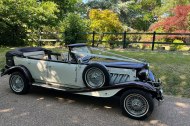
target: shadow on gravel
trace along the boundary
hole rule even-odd
[[[78,120],[84,123],[85,126],[87,124],[92,125],[96,125],[96,121],[104,121],[104,125],[119,125],[121,126],[125,124],[128,125],[132,125],[139,126],[143,125],[150,126],[148,125],[163,126],[190,126],[190,117],[189,119],[190,111],[190,99],[180,98],[175,97],[171,96],[165,96],[165,100],[162,105],[158,106],[155,100],[155,108],[151,116],[147,120],[143,121],[139,121],[133,120],[123,116],[120,109],[119,102],[119,97],[103,98],[90,97],[90,96],[77,95],[55,90],[38,87],[32,87],[28,95],[17,95],[12,93],[8,85],[8,78],[1,78],[0,99],[3,102],[0,102],[0,124],[6,124],[14,122],[15,124],[18,123],[18,120],[23,120],[23,118],[26,118],[26,121],[36,122],[35,119],[46,124],[53,123],[51,120],[54,119],[60,119],[60,121],[70,122]],[[63,119],[60,115],[63,116],[66,114],[70,117],[68,121],[67,118]],[[48,117],[50,118],[48,122]],[[34,119],[32,118],[37,117]]]
[[[43,88],[41,87],[37,87],[33,86],[30,91],[30,95],[31,94],[35,96],[41,96],[36,100],[43,100],[44,98],[44,97],[53,99],[53,101],[63,101],[67,103],[72,103],[77,102],[77,104],[93,105],[97,107],[102,107],[106,109],[118,108],[119,110],[120,105],[120,101],[119,97],[116,96],[108,98],[102,98],[89,96],[74,94],[66,92],[50,89]]]
[[[143,121],[137,121],[126,118],[129,122],[134,122],[134,125],[136,125],[135,121],[136,122],[138,122],[137,125],[150,125],[175,126],[183,125],[184,126],[189,126],[190,122],[190,117],[189,119],[190,111],[190,100],[188,99],[187,98],[188,101],[173,97],[167,96],[164,102],[160,105],[159,106],[157,101],[155,101],[155,109],[152,114],[147,120]],[[41,96],[36,100],[40,100],[40,98],[48,98],[46,97],[53,99],[53,101],[57,102],[58,101],[64,101],[64,103],[77,103],[78,105],[85,106],[92,106],[92,104],[94,108],[101,108],[103,111],[110,108],[109,112],[115,114],[115,113],[119,114],[116,116],[123,116],[121,113],[119,102],[120,102],[119,97],[103,98],[92,97],[88,96],[78,95],[73,94],[55,90],[36,87],[32,87],[32,89],[30,93],[31,94],[35,96]]]

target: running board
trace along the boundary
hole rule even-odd
[[[77,92],[81,90],[81,88],[71,88],[59,85],[50,84],[40,83],[32,83],[32,85],[46,88],[51,89],[59,90],[64,91],[72,92],[73,91],[77,91]],[[83,89],[84,89],[84,88],[83,87]]]
[[[110,89],[103,90],[97,91],[91,91],[86,89],[88,88],[70,88],[58,85],[43,84],[41,83],[33,83],[32,85],[41,87],[45,88],[58,90],[62,91],[71,92],[69,93],[84,95],[98,97],[109,97],[113,96],[118,92],[124,88]]]

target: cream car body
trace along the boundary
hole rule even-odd
[[[156,81],[154,75],[150,69],[149,71],[149,66],[147,63],[126,57],[118,55],[110,56],[103,55],[106,51],[102,50],[102,54],[95,50],[96,53],[92,53],[89,49],[85,44],[72,44],[68,46],[69,51],[66,53],[56,53],[46,49],[38,47],[20,48],[6,53],[6,63],[5,68],[0,71],[2,71],[1,76],[8,74],[10,74],[9,84],[12,91],[17,94],[24,94],[28,92],[31,86],[38,86],[53,89],[64,91],[76,94],[93,96],[96,97],[109,97],[117,95],[121,97],[120,100],[121,104],[122,112],[126,114],[128,117],[136,119],[144,119],[148,117],[152,112],[154,107],[153,98],[155,98],[159,101],[163,100],[162,90],[160,80]]]
[[[26,52],[24,55],[29,57],[38,58],[39,58],[39,60],[33,59],[24,58],[20,57],[14,57],[15,65],[23,65],[30,71],[32,76],[35,81],[36,82],[45,83],[49,83],[53,85],[58,85],[67,87],[78,88],[82,88],[86,87],[82,78],[82,73],[87,65],[83,64],[74,64],[65,62],[55,62],[58,60],[47,61],[43,59],[40,59],[39,54],[40,56],[41,52],[37,53],[35,52],[36,55],[32,54],[34,53],[29,53],[32,55],[28,55]],[[129,81],[133,81],[137,79],[136,74],[136,70],[134,69],[129,69],[115,68],[109,67],[108,70],[110,74],[117,75],[119,74],[124,75],[124,73],[127,77],[126,81],[122,81],[124,82]],[[114,84],[113,82],[115,78],[113,76],[110,81],[110,84]],[[122,79],[118,77],[118,81],[120,79]]]

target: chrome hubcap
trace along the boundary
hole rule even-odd
[[[21,92],[23,90],[24,86],[24,82],[22,78],[18,75],[13,75],[10,80],[10,85],[12,89],[16,92]]]
[[[127,96],[124,101],[124,106],[125,110],[132,116],[139,117],[145,116],[143,115],[147,114],[148,110],[149,110],[149,106],[148,102],[142,95],[136,94],[131,94]]]

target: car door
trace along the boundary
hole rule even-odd
[[[47,80],[47,62],[49,61],[41,60],[31,59],[27,59],[27,65],[28,63],[27,67],[31,73],[32,77],[34,78],[36,82],[46,82]]]
[[[47,82],[52,83],[58,84],[63,86],[70,87],[78,87],[77,83],[76,85],[77,70],[76,72],[77,66],[77,64],[68,63],[64,62],[49,61],[48,63],[48,67]]]

